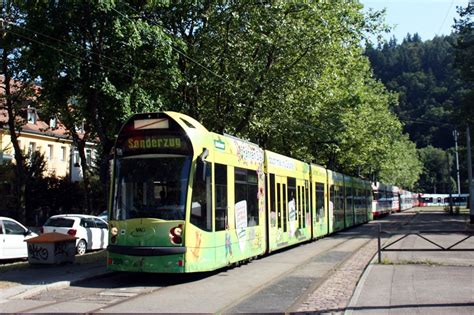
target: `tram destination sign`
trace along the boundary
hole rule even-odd
[[[185,141],[181,137],[175,136],[151,135],[149,136],[132,136],[127,138],[124,144],[124,150],[128,151],[137,150],[172,150],[185,151],[187,146]]]

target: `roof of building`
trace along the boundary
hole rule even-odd
[[[41,113],[35,108],[30,106],[28,103],[32,103],[41,92],[41,88],[36,85],[32,86],[33,91],[36,96],[28,96],[24,106],[17,114],[16,120],[17,126],[21,126],[21,133],[27,133],[58,138],[71,139],[69,131],[59,119],[55,118],[56,120],[54,127],[50,126],[50,120],[54,117],[42,117]],[[0,129],[8,129],[8,112],[5,105],[5,98],[0,98]],[[12,94],[19,91],[21,84],[17,81],[12,80],[10,85]],[[0,76],[0,95],[4,95],[5,91],[4,76]],[[35,118],[34,121],[28,121],[28,111],[31,111]]]

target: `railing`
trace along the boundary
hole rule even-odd
[[[437,230],[415,231],[411,231],[407,233],[395,233],[381,230],[381,225],[379,225],[378,234],[378,262],[381,263],[381,252],[384,251],[400,252],[415,251],[429,252],[438,251],[458,251],[456,252],[465,251],[474,251],[474,248],[453,248],[460,244],[470,238],[474,235],[474,231],[468,231],[464,230],[460,231],[452,230]],[[436,246],[436,248],[389,248],[390,247],[395,244],[406,238],[411,235],[414,235],[419,237]],[[439,244],[433,241],[422,235],[423,234],[463,234],[467,236],[451,245],[446,247]],[[381,233],[392,235],[404,235],[396,240],[384,246],[381,245]]]

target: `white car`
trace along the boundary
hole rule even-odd
[[[49,218],[42,227],[42,233],[47,233],[54,232],[71,235],[77,237],[76,244],[76,250],[78,255],[83,255],[88,250],[103,249],[107,247],[108,243],[108,226],[106,222],[100,218],[92,215],[72,214],[65,214],[61,215],[56,215]]]
[[[31,231],[20,223],[13,219],[6,217],[0,217],[0,259],[11,259],[24,258],[28,257],[27,243],[25,241],[26,239],[37,236],[37,234]]]

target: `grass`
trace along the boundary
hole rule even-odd
[[[444,266],[444,264],[427,259],[421,260],[407,260],[393,261],[386,257],[385,256],[379,264],[377,261],[377,264],[386,265],[419,265],[438,266]]]

